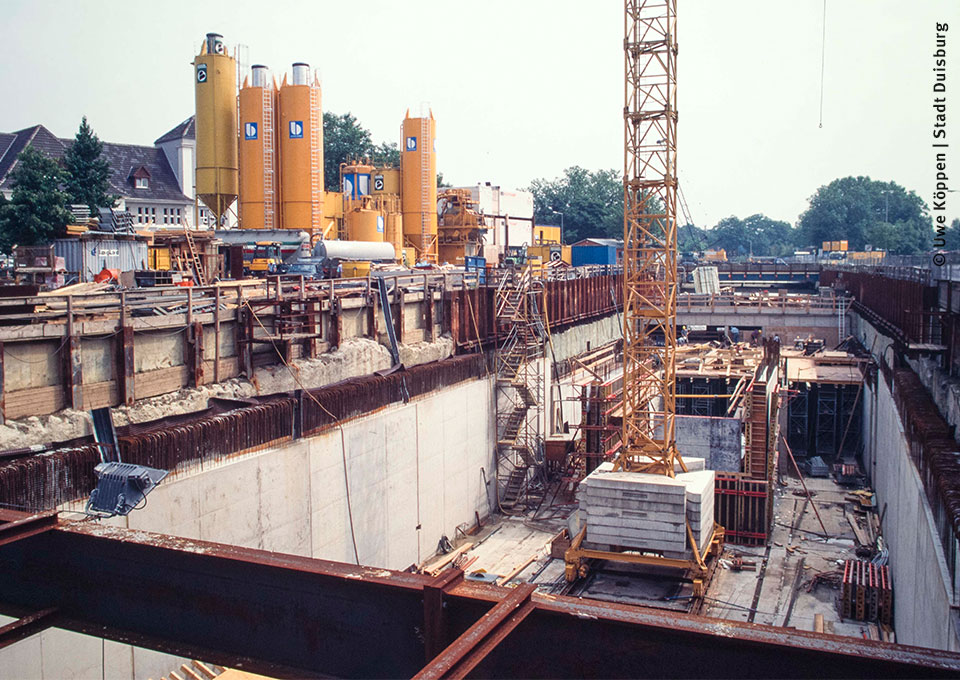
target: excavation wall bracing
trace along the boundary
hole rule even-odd
[[[318,434],[336,425],[396,403],[403,402],[461,382],[481,377],[486,371],[484,356],[473,354],[418,366],[386,375],[375,375],[352,379],[327,387],[242,401],[214,399],[206,411],[120,428],[118,434],[121,457],[124,461],[172,471],[194,464],[219,461],[241,453],[256,451],[293,439]],[[0,463],[0,506],[32,511],[52,509],[87,496],[95,485],[94,467],[100,460],[100,450],[89,437],[40,454],[27,450],[17,456]]]

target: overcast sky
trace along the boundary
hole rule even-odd
[[[0,131],[13,131],[41,122],[59,136],[73,136],[84,113],[104,141],[147,144],[194,112],[192,61],[206,32],[222,32],[228,45],[245,44],[251,63],[264,63],[280,74],[294,61],[306,61],[320,70],[325,111],[355,114],[377,141],[399,141],[399,126],[405,110],[431,106],[438,123],[439,168],[454,185],[487,181],[518,189],[538,177],[554,178],[568,166],[623,169],[623,4],[621,0],[491,0],[467,3],[455,0],[275,1],[184,2],[0,0],[0,102]],[[759,212],[794,223],[817,188],[840,176],[863,174],[904,184],[930,204],[934,180],[932,138],[933,60],[937,22],[947,22],[949,152],[950,171],[960,189],[960,0],[827,0],[823,128],[819,128],[823,0],[679,0],[679,174],[695,223],[709,227],[727,215],[745,216]],[[960,195],[951,193],[949,216],[960,216]]]

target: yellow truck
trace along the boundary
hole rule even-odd
[[[283,258],[281,250],[281,244],[277,242],[267,242],[257,242],[253,248],[249,262],[245,267],[246,272],[253,275],[258,276],[273,274],[277,273],[279,267],[283,262]]]

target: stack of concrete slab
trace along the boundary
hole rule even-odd
[[[686,489],[686,516],[697,544],[702,554],[712,537],[714,526],[714,509],[715,473],[711,469],[677,474],[676,479],[684,484]]]
[[[683,460],[688,472],[701,471],[705,469],[705,459],[700,457],[688,457],[684,456]],[[683,472],[679,462],[680,461],[675,460],[674,465],[674,471],[676,475]]]
[[[686,559],[691,556],[686,529],[688,520],[698,545],[703,546],[708,542],[713,530],[713,498],[714,472],[703,470],[703,459],[685,459],[687,468],[697,470],[678,474],[676,478],[655,474],[613,471],[610,463],[603,464],[581,482],[578,491],[580,516],[587,524],[586,542],[601,549],[628,549],[659,553],[667,557]]]

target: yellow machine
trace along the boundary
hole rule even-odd
[[[240,197],[240,227],[250,229],[272,229],[279,225],[279,203],[276,137],[277,92],[265,66],[254,64],[249,82],[245,81],[239,95],[240,133],[239,137]]]
[[[196,136],[196,185],[197,195],[212,212],[219,224],[223,216],[238,196],[237,95],[236,62],[227,52],[220,34],[211,33],[206,36],[204,44],[194,61],[195,72]]]
[[[147,268],[151,270],[160,271],[169,271],[172,267],[171,251],[169,246],[150,245],[148,248],[148,253]]]
[[[527,254],[528,260],[532,263],[535,259],[542,264],[550,262],[563,261],[563,253],[564,247],[558,244],[551,245],[536,245],[527,247]]]
[[[561,228],[557,226],[535,225],[533,234],[534,244],[561,244]]]
[[[437,240],[437,219],[436,154],[435,145],[436,123],[431,113],[426,118],[411,118],[408,110],[402,126],[401,154],[402,168],[402,204],[404,243],[416,249],[419,261],[436,263],[438,259]]]
[[[320,233],[314,233],[314,239],[340,239],[343,232],[343,223],[344,217],[342,195],[340,192],[334,192],[324,191],[324,197],[322,229]]]
[[[324,201],[323,152],[323,135],[320,84],[311,73],[309,65],[304,63],[294,63],[292,71],[292,79],[289,84],[285,75],[279,93],[279,126],[281,226],[288,229],[301,229],[315,233],[323,230]]]
[[[440,195],[438,201],[438,249],[439,261],[464,266],[466,257],[473,257],[479,254],[485,228],[478,206],[469,189],[446,189]]]
[[[403,221],[401,201],[402,183],[402,176],[399,168],[387,167],[374,167],[372,177],[371,194],[381,199],[386,219],[386,224],[384,240],[392,244],[396,253],[400,254],[403,248]]]
[[[709,249],[704,252],[703,261],[707,263],[721,263],[727,261],[727,255],[725,249]]]
[[[272,274],[276,272],[279,266],[283,262],[280,243],[263,241],[256,243],[249,265],[246,267],[250,273],[257,275]]]
[[[340,276],[343,278],[363,278],[369,275],[371,268],[371,263],[367,261],[351,261],[341,263],[340,268],[341,266]]]

